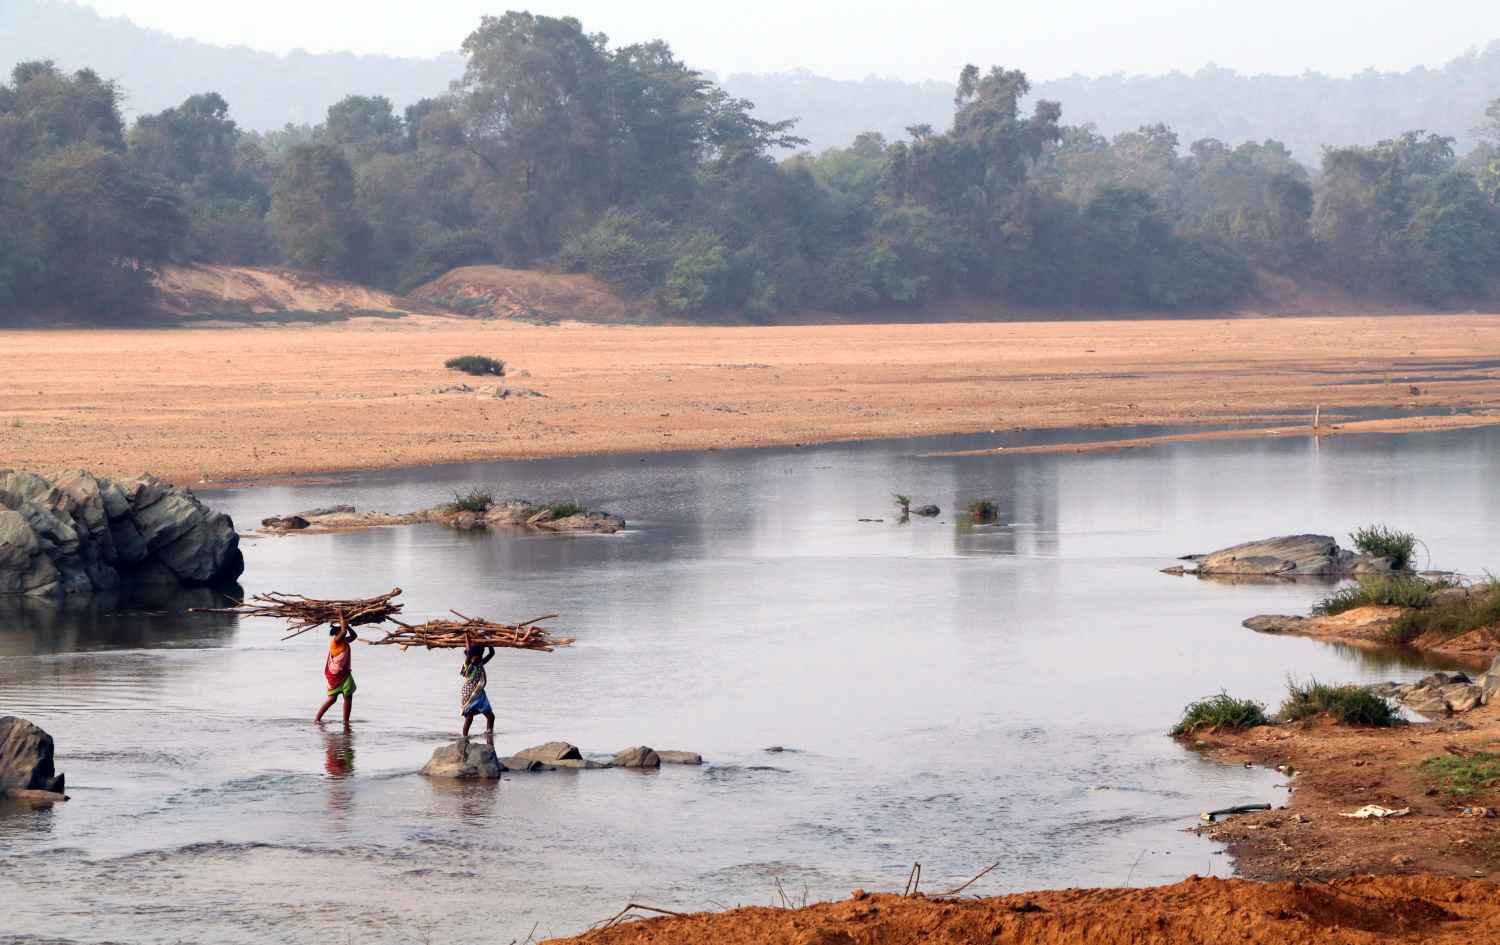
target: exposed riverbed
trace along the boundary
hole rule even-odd
[[[434,746],[458,731],[456,655],[358,648],[353,731],[309,723],[321,695],[322,640],[310,635],[282,644],[276,624],[106,607],[72,611],[0,605],[0,713],[27,716],[55,735],[73,802],[46,811],[0,815],[0,941],[493,942],[577,931],[633,900],[686,910],[774,900],[777,879],[794,900],[844,896],[854,887],[899,888],[916,860],[934,887],[1000,860],[980,891],[1169,881],[1230,868],[1211,843],[1183,832],[1204,808],[1285,799],[1275,773],[1210,763],[1162,736],[1188,700],[1223,689],[1276,703],[1288,673],[1336,681],[1416,678],[1425,668],[1398,656],[1247,632],[1239,622],[1253,612],[1303,612],[1327,588],[1304,584],[1230,585],[1158,575],[1175,554],[1303,529],[1339,534],[1376,520],[1417,532],[1448,568],[1475,573],[1491,564],[1500,497],[1492,486],[1500,429],[1401,436],[1176,443],[1131,452],[932,458],[934,452],[1050,442],[1078,432],[890,441],[818,448],[567,459],[412,469],[201,495],[248,529],[265,516],[340,502],[393,512],[428,506],[474,484],[533,500],[570,498],[626,516],[631,528],[614,536],[456,532],[434,525],[246,541],[245,588],[343,597],[405,587],[408,617],[458,610],[511,620],[556,611],[579,645],[556,654],[502,653],[490,667],[502,749],[563,737],[595,752],[641,743],[703,752],[706,767],[516,775],[497,785],[434,784],[414,774]],[[1001,526],[958,526],[954,509],[981,496],[999,502]],[[898,522],[890,492],[944,507],[938,519]]]

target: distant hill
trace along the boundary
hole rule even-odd
[[[323,119],[328,106],[351,93],[386,95],[400,108],[424,97],[442,94],[463,71],[463,59],[457,52],[427,60],[341,53],[315,54],[301,52],[279,55],[238,47],[215,46],[136,26],[125,18],[106,18],[92,9],[61,0],[0,0],[0,69],[6,77],[16,62],[49,58],[70,71],[87,66],[119,82],[126,93],[126,114],[150,113],[177,104],[190,95],[211,89],[225,96],[239,125],[252,130],[278,129],[289,123],[317,123]],[[463,37],[454,37],[455,49]]]
[[[1454,136],[1466,151],[1488,101],[1500,97],[1500,41],[1485,48],[1433,69],[1419,67],[1402,73],[1369,71],[1346,79],[1311,73],[1295,76],[1248,76],[1210,65],[1190,75],[1071,77],[1035,83],[1034,96],[1061,101],[1068,124],[1093,123],[1110,135],[1160,121],[1173,127],[1184,144],[1206,136],[1231,142],[1277,138],[1306,163],[1318,162],[1322,146],[1373,142],[1416,127]],[[350,93],[383,94],[400,106],[442,92],[464,69],[458,53],[427,60],[345,54],[274,54],[179,39],[60,0],[0,0],[0,70],[26,59],[51,58],[70,70],[87,65],[124,85],[131,113],[154,112],[205,89],[219,92],[229,101],[235,118],[246,128],[266,131],[290,123],[319,122],[330,104]],[[732,94],[755,102],[759,113],[769,118],[800,117],[799,129],[815,150],[848,143],[859,131],[874,130],[897,139],[908,125],[923,123],[946,129],[952,113],[952,83],[879,78],[836,80],[798,71],[778,74],[731,74],[721,81]],[[1026,69],[1025,62],[1003,64]]]

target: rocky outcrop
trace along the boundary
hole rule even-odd
[[[1500,656],[1497,656],[1487,671],[1472,679],[1466,673],[1434,673],[1415,683],[1403,684],[1392,682],[1369,685],[1370,691],[1387,698],[1393,698],[1417,712],[1430,716],[1444,716],[1466,712],[1480,705],[1490,704],[1500,690]]]
[[[486,741],[463,738],[436,749],[429,760],[420,770],[421,774],[429,777],[465,780],[497,780],[508,769],[497,756],[493,746]]]
[[[657,753],[662,764],[675,764],[695,766],[703,764],[703,758],[699,753],[683,751],[663,750]]]
[[[646,746],[638,746],[636,747],[628,748],[614,755],[610,762],[613,766],[628,768],[659,768],[663,762],[657,752]]]
[[[532,760],[548,764],[564,761],[575,760],[582,760],[582,754],[576,746],[563,741],[556,741],[529,748],[517,753],[515,757],[526,760]]]
[[[0,796],[17,795],[23,792],[44,792],[61,795],[65,788],[65,777],[54,770],[54,747],[52,737],[39,727],[24,719],[7,716],[0,718]]]
[[[356,511],[352,506],[338,506],[263,519],[261,531],[268,534],[283,535],[304,531],[314,533],[436,522],[461,531],[497,528],[512,528],[564,532],[588,532],[612,534],[626,528],[626,522],[622,517],[605,512],[580,509],[567,504],[539,505],[519,500],[510,500],[493,504],[483,511],[457,510],[442,506],[407,514]]]
[[[1167,573],[1179,574],[1282,577],[1332,577],[1352,575],[1389,573],[1395,570],[1390,559],[1363,555],[1340,547],[1332,536],[1306,534],[1279,537],[1245,543],[1205,554],[1188,555],[1181,559],[1191,564],[1167,569]]]
[[[59,595],[106,591],[137,583],[197,586],[230,583],[243,572],[243,559],[232,519],[207,508],[190,492],[147,474],[120,482],[76,470],[50,480],[34,473],[0,469],[0,594]]]

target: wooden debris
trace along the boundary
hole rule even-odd
[[[288,620],[293,630],[281,639],[286,640],[323,625],[332,626],[341,620],[352,626],[382,623],[401,611],[403,605],[392,600],[403,592],[398,586],[386,594],[364,599],[336,600],[321,600],[276,591],[257,595],[230,608],[192,608],[190,612],[229,614],[258,617],[269,617]]]
[[[574,637],[553,637],[548,630],[534,625],[557,616],[553,614],[535,618],[511,625],[474,618],[452,611],[457,619],[437,619],[418,625],[411,625],[392,619],[400,628],[382,639],[365,641],[373,645],[399,645],[403,651],[410,646],[450,649],[462,648],[472,645],[533,650],[549,652],[558,647],[572,645]]]

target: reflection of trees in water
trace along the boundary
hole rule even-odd
[[[146,588],[51,598],[0,596],[0,655],[12,656],[119,648],[132,648],[197,641],[224,642],[236,631],[238,618],[231,615],[188,614],[188,608],[223,606],[227,595],[239,596],[238,585],[223,589]]]
[[[1333,641],[1320,641],[1362,669],[1383,673],[1410,670],[1454,671],[1458,670],[1467,671],[1474,668],[1474,660],[1467,661],[1425,651],[1395,646],[1374,648],[1364,647]]]

